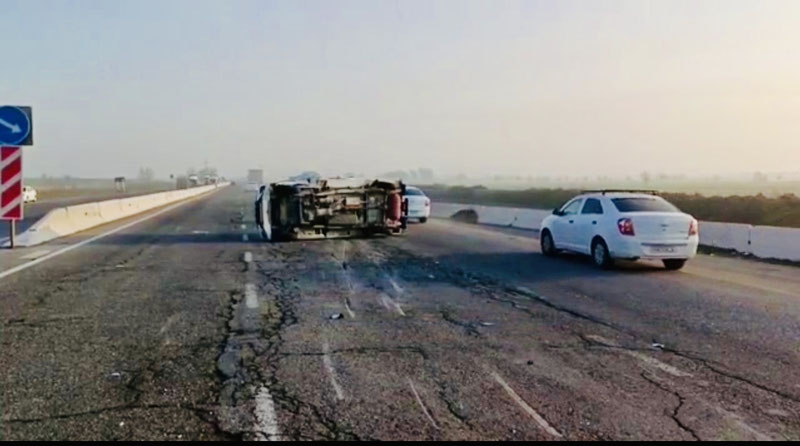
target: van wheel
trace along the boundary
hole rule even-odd
[[[427,218],[425,217],[423,217],[419,219],[419,222],[423,224],[427,222]]]
[[[555,256],[558,252],[556,248],[551,234],[549,230],[545,230],[541,235],[540,239],[541,251],[544,255],[550,257]]]
[[[592,254],[592,258],[596,266],[606,269],[612,268],[614,261],[610,254],[606,243],[602,239],[598,238],[593,241],[591,250]]]
[[[666,269],[672,271],[679,270],[684,267],[687,260],[685,259],[664,259],[663,262]]]

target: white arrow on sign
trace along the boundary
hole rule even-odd
[[[0,125],[2,125],[6,127],[11,130],[11,133],[19,133],[22,131],[18,124],[11,124],[1,118],[0,119]]]

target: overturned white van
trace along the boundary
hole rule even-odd
[[[255,216],[262,235],[267,240],[317,239],[351,237],[363,237],[378,234],[400,234],[405,230],[407,223],[407,207],[404,199],[405,187],[403,183],[375,179],[331,178],[315,182],[297,181],[287,181],[261,186],[255,202]]]

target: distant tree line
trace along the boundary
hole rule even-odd
[[[417,168],[419,169],[389,171],[379,176],[389,180],[402,180],[407,182],[422,183],[429,183],[434,181],[435,177],[433,170],[426,168]]]

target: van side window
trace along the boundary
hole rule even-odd
[[[592,198],[586,199],[586,201],[581,214],[603,214],[603,208],[600,200]]]

